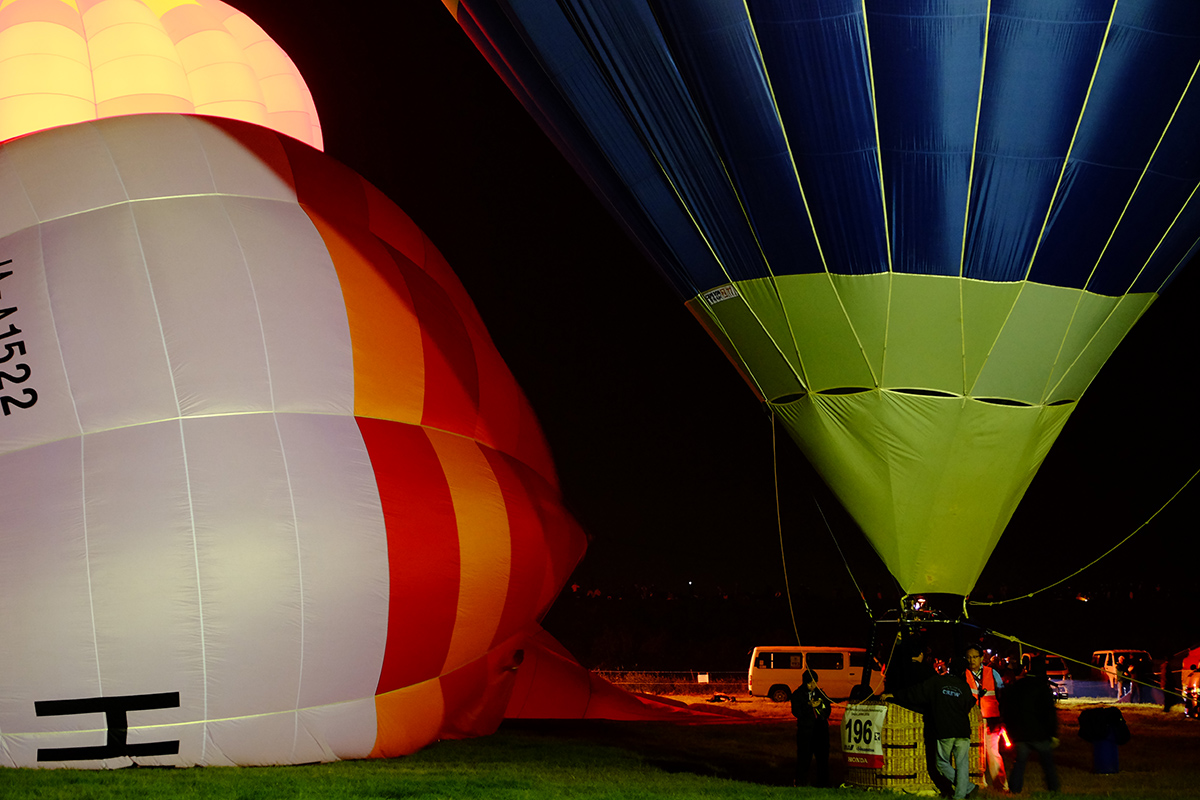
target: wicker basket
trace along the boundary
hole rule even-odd
[[[880,768],[848,767],[846,783],[869,788],[883,788],[912,793],[936,795],[937,790],[926,769],[926,749],[924,739],[924,720],[923,715],[897,705],[889,704],[881,739],[883,751],[883,764]],[[969,774],[973,782],[982,785],[985,753],[983,746],[983,722],[977,707],[972,709],[970,716],[972,727]],[[879,701],[867,701],[877,706]]]

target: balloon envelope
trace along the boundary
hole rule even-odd
[[[354,173],[290,138],[243,122],[174,115],[138,115],[57,128],[0,147],[0,640],[0,763],[13,766],[211,765],[293,763],[409,753],[436,739],[490,733],[502,718],[523,644],[583,553],[584,535],[562,506],[553,465],[536,420],[457,279],[435,248],[400,210]]]
[[[1036,0],[844,0],[669,3],[652,0],[459,0],[446,5],[491,64],[661,269],[762,400],[769,404],[860,525],[905,592],[969,593],[1022,495],[1081,395],[1120,340],[1196,249],[1200,226],[1199,93],[1193,83],[1200,56],[1200,5],[1150,0],[1057,4]]]
[[[113,116],[157,112],[196,113],[255,122],[321,149],[322,138],[316,110],[308,88],[288,55],[250,18],[219,0],[14,0],[0,6],[0,141],[51,127]]]

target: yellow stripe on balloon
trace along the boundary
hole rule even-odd
[[[310,208],[304,207],[323,240],[337,272],[346,308],[353,352],[355,394],[354,415],[420,425],[423,405],[424,385],[424,365],[422,339],[419,322],[413,310],[411,296],[398,294],[401,288],[388,283],[370,258],[362,253],[346,238]]]
[[[386,758],[412,754],[436,739],[444,719],[444,703],[440,680],[436,678],[379,695],[375,699],[377,727],[376,741],[369,758]]]
[[[160,18],[170,11],[178,7],[188,5],[193,5],[198,6],[203,5],[196,0],[141,0],[154,14]]]
[[[451,639],[442,673],[448,673],[478,658],[479,654],[489,650],[499,625],[505,602],[511,566],[511,536],[505,502],[498,482],[479,446],[474,440],[429,429],[427,435],[437,454],[450,489],[459,537],[460,582],[457,612]]]

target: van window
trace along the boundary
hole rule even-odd
[[[867,663],[867,656],[865,652],[859,652],[855,651],[850,653],[850,657],[849,659],[851,667],[865,667]]]
[[[817,671],[818,675],[824,670],[834,670],[839,671],[843,669],[844,665],[843,653],[808,653],[808,664],[809,668]]]
[[[803,669],[803,653],[759,652],[754,665],[761,669]]]

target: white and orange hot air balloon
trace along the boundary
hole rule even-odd
[[[168,114],[117,117],[41,131],[0,146],[0,643],[0,765],[72,766],[281,764],[410,753],[437,739],[491,733],[503,717],[524,645],[584,551],[584,534],[563,507],[550,456],[536,420],[462,287],[436,249],[401,211],[362,178],[306,145],[260,126],[214,118]]]

